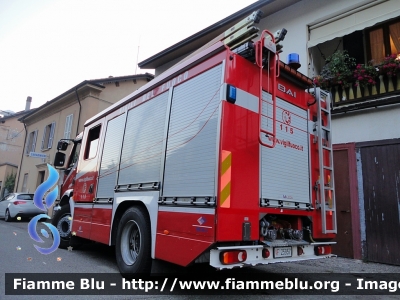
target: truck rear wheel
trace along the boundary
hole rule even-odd
[[[69,205],[65,205],[61,207],[61,209],[56,211],[52,220],[52,225],[56,227],[60,235],[60,243],[59,248],[66,248],[70,245],[71,235],[71,214]]]
[[[150,222],[147,213],[141,207],[130,207],[123,215],[118,225],[118,228],[116,244],[116,258],[119,269],[121,273],[124,277],[129,277],[130,274],[145,273],[150,273],[152,261],[151,256],[151,233]]]

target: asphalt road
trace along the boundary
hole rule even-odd
[[[63,295],[41,296],[34,295],[20,296],[5,295],[5,273],[101,273],[108,274],[112,273],[120,277],[115,258],[114,248],[96,243],[85,245],[78,249],[67,250],[59,249],[48,255],[41,254],[34,247],[34,243],[45,248],[50,246],[52,242],[50,237],[44,244],[39,244],[30,238],[27,228],[29,220],[23,220],[7,223],[0,219],[0,299],[61,299],[191,299],[241,299],[245,298],[258,299],[320,299],[322,296],[288,296],[284,295],[278,296],[272,296],[264,291],[260,291],[261,295],[245,296],[236,295],[206,296],[168,295],[158,296],[135,295],[113,296],[104,295],[88,296],[67,296]],[[230,270],[226,271],[234,277],[238,274],[261,275],[271,275],[282,276],[279,272],[292,273],[295,277],[304,272],[326,272],[325,279],[332,280],[331,272],[336,272],[336,268],[330,267],[328,271],[323,263],[316,262],[304,263],[296,263],[280,264],[249,268]],[[210,274],[216,273],[207,266],[197,266],[185,268],[158,261],[153,266],[153,272],[173,274],[195,274],[200,272]],[[366,296],[335,296],[323,296],[324,298],[359,299],[369,298]],[[371,296],[371,299],[398,299],[400,294],[384,296]],[[46,227],[39,223],[37,232]],[[344,260],[345,265],[348,260]]]

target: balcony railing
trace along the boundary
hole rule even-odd
[[[370,106],[366,104],[374,101],[376,105],[379,102],[385,102],[385,100],[391,99],[391,102],[400,103],[400,76],[393,76],[381,75],[375,79],[376,83],[375,85],[361,86],[357,86],[355,82],[351,83],[350,87],[344,88],[338,85],[330,87],[330,91],[332,95],[334,110],[345,110],[345,107],[357,106],[359,107]]]

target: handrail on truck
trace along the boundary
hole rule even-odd
[[[259,104],[259,143],[263,146],[270,148],[274,148],[276,144],[276,89],[277,83],[276,78],[279,77],[279,65],[277,68],[277,61],[279,61],[279,55],[276,50],[275,38],[273,34],[267,30],[263,30],[260,40],[256,44],[256,65],[260,68],[259,79],[260,83]],[[268,57],[268,85],[270,88],[270,81],[269,77],[272,73],[272,80],[271,87],[268,92],[270,92],[272,96],[272,104],[273,108],[272,121],[272,132],[261,128],[262,118],[262,95],[263,87],[262,83],[263,73],[263,50],[266,45],[265,42],[265,34],[268,34],[272,40],[267,41]],[[267,137],[268,136],[272,136],[272,145],[264,143],[261,138],[261,133],[265,133]],[[271,57],[270,53],[274,53]]]

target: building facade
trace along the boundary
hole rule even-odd
[[[374,77],[374,84],[362,86],[355,79],[343,84],[332,85],[326,88],[332,93],[333,100],[332,123],[332,139],[334,144],[334,157],[338,226],[337,243],[335,253],[341,256],[400,265],[400,258],[394,254],[400,246],[400,242],[395,233],[400,231],[400,202],[399,197],[400,181],[400,74],[383,73],[382,61],[389,55],[400,58],[400,7],[397,0],[339,0],[335,1],[317,0],[267,1],[259,1],[195,34],[139,63],[140,68],[154,68],[156,76],[161,73],[199,48],[257,9],[263,11],[264,15],[258,26],[261,30],[265,29],[274,32],[285,27],[288,32],[285,39],[282,43],[284,47],[280,57],[283,62],[287,62],[288,53],[299,53],[301,66],[299,71],[311,78],[321,75],[329,57],[334,54],[345,50],[354,60],[355,64],[371,65],[380,70]]]
[[[34,193],[36,189],[47,177],[48,173],[47,164],[52,165],[57,151],[57,144],[60,139],[73,139],[83,130],[83,126],[86,120],[103,110],[144,85],[155,77],[151,74],[147,73],[138,75],[114,77],[84,81],[36,109],[32,112],[19,119],[26,127],[26,137],[21,162],[21,167],[18,173],[16,191]],[[44,158],[37,158],[38,154],[47,156]]]
[[[299,54],[306,59],[303,69],[310,78],[321,74],[327,58],[335,53],[346,50],[350,57],[354,58],[355,65],[373,65],[378,71],[374,77],[375,84],[362,86],[355,78],[346,84],[333,84],[325,88],[331,91],[333,99],[332,126],[334,149],[335,180],[338,217],[338,245],[335,249],[337,254],[348,257],[361,258],[371,261],[400,265],[400,259],[394,254],[400,245],[394,233],[400,229],[400,214],[398,192],[400,185],[400,91],[399,76],[386,76],[382,64],[385,58],[390,55],[400,58],[400,8],[397,1],[308,1],[297,3],[265,20],[265,25],[270,28],[284,17],[288,22],[288,32],[294,31],[295,40],[292,42],[288,33],[284,48],[295,53],[295,46],[302,38],[303,52]]]
[[[22,117],[30,112],[30,106],[32,98],[28,96],[25,110],[15,113],[1,114],[0,123],[0,198],[1,198],[14,190],[6,189],[5,182],[9,176],[14,176],[16,177],[24,146],[25,134],[24,126],[18,119]]]

